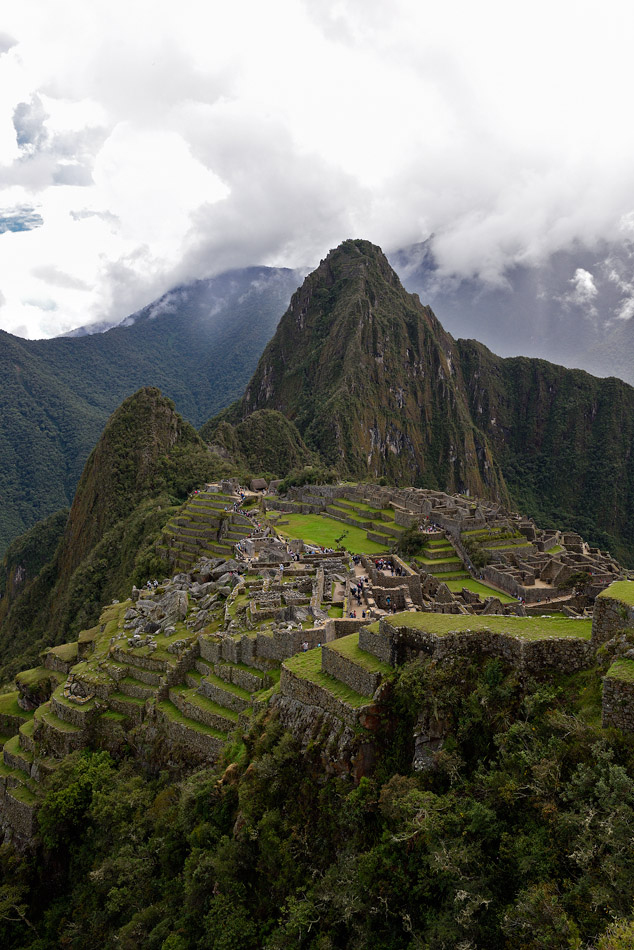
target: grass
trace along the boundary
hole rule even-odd
[[[222,741],[226,741],[227,734],[186,717],[178,709],[171,701],[166,700],[157,704],[157,708],[171,720],[195,732],[210,735]]]
[[[356,632],[328,644],[328,648],[350,660],[357,665],[370,672],[379,672],[385,675],[391,674],[393,670],[390,666],[371,654],[359,648],[359,634]]]
[[[76,659],[77,655],[77,641],[63,644],[51,648],[44,653],[52,653],[64,662],[71,662]]]
[[[608,597],[627,604],[634,607],[634,581],[616,581],[611,584],[597,596],[602,597]]]
[[[18,673],[15,678],[16,681],[26,686],[33,687],[52,680],[59,684],[63,678],[63,674],[49,670],[42,666],[38,666]]]
[[[615,661],[610,667],[606,675],[608,677],[634,683],[634,660],[622,658]]]
[[[17,690],[0,696],[0,715],[6,715],[18,717],[23,720],[27,720],[33,716],[33,711],[25,711],[19,706],[17,701],[19,694]]]
[[[445,635],[457,632],[493,632],[515,636],[528,640],[553,639],[574,637],[590,641],[592,621],[588,619],[582,619],[559,617],[534,617],[496,616],[478,617],[471,615],[452,615],[421,612],[417,613],[406,612],[389,617],[389,624],[396,626],[401,626],[428,632],[437,635]]]
[[[447,586],[451,592],[460,592],[463,587],[474,593],[478,593],[483,598],[494,596],[498,598],[501,603],[510,603],[517,602],[517,599],[510,596],[473,579],[469,578],[465,579],[458,579],[446,581]]]
[[[343,607],[339,606],[334,606],[329,608],[328,612],[329,618],[343,618]]]
[[[321,667],[321,647],[306,652],[298,654],[285,661],[284,666],[292,673],[299,677],[307,680],[324,689],[341,701],[355,709],[366,705],[371,701],[371,697],[361,695],[331,676],[322,672]]]
[[[192,689],[182,685],[171,688],[171,692],[175,692],[179,694],[188,702],[192,705],[196,706],[222,718],[237,722],[239,714],[233,710],[218,704]]]
[[[364,530],[338,521],[325,515],[315,515],[287,514],[284,519],[286,524],[278,529],[279,533],[291,539],[300,539],[308,543],[326,547],[335,548],[339,546],[335,539],[339,538],[345,531],[345,536],[340,543],[344,545],[346,549],[352,553],[376,554],[385,553],[385,547],[369,540]]]

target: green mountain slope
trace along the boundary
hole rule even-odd
[[[174,401],[179,411],[196,426],[240,396],[297,283],[295,271],[253,267],[177,288],[135,316],[133,324],[85,337],[27,341],[0,331],[0,372],[3,380],[0,408],[0,556],[10,541],[37,521],[70,504],[84,464],[110,413],[128,396],[144,385],[157,386]]]
[[[230,420],[244,419],[258,409],[276,409],[294,422],[308,446],[319,452],[324,461],[355,477],[384,475],[397,482],[491,495],[504,494],[504,487],[484,438],[472,421],[453,341],[429,309],[422,306],[417,297],[407,294],[380,249],[364,241],[347,241],[329,255],[299,288],[264,354],[239,406],[228,416]]]
[[[523,358],[500,359],[476,341],[458,341],[457,346],[469,391],[471,411],[488,438],[517,506],[546,524],[567,524],[603,547],[609,547],[616,556],[632,564],[634,552],[634,388],[616,378],[599,379],[579,370],[571,370],[539,360]]]
[[[390,481],[506,499],[508,492],[516,506],[546,523],[574,527],[593,543],[608,548],[625,563],[634,563],[634,389],[616,378],[600,379],[539,360],[524,358],[501,359],[474,341],[454,341],[417,297],[406,293],[379,248],[364,241],[347,241],[327,256],[296,293],[263,355],[241,401],[222,413],[221,421],[241,425],[260,409],[274,409],[294,423],[308,447],[318,452],[324,462],[355,478],[386,476]]]
[[[145,388],[126,400],[110,419],[82,474],[71,510],[61,532],[61,516],[54,516],[11,546],[2,569],[4,589],[0,607],[0,658],[0,677],[35,657],[44,645],[63,642],[69,635],[96,623],[102,605],[128,591],[131,580],[141,582],[165,568],[155,556],[153,544],[164,524],[193,487],[214,476],[234,471],[225,460],[211,454],[194,429],[175,412],[173,403],[153,388]],[[16,574],[23,582],[15,585]],[[38,559],[35,549],[38,545],[41,553]]]

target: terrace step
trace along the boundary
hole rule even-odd
[[[293,656],[282,663],[280,685],[281,694],[305,704],[313,705],[338,718],[353,729],[359,725],[359,711],[372,704],[372,696],[361,694],[322,670],[322,647]]]
[[[194,690],[185,686],[176,686],[169,690],[169,699],[178,710],[186,717],[221,732],[230,732],[237,724],[238,714],[233,711],[221,706]]]
[[[213,674],[208,674],[202,678],[197,691],[222,707],[241,713],[252,705],[252,697],[250,693],[240,687],[221,679]]]
[[[226,733],[209,727],[204,724],[184,716],[180,710],[169,700],[165,700],[157,704],[156,711],[158,721],[165,724],[168,739],[174,742],[179,742],[188,747],[192,747],[213,761],[219,756],[227,739]]]
[[[392,672],[392,668],[372,654],[359,648],[359,631],[325,645],[322,649],[322,671],[332,676],[358,693],[369,696],[373,696],[384,677]]]
[[[80,728],[60,719],[53,711],[49,703],[37,708],[35,715],[35,739],[39,743],[40,749],[44,749],[47,754],[50,750],[56,756],[69,754],[70,752],[83,747],[85,743],[83,732]]]
[[[145,704],[144,700],[119,692],[109,694],[108,701],[109,708],[123,715],[136,724],[140,723],[144,719]]]
[[[33,719],[32,719],[20,726],[18,734],[21,748],[28,752],[34,753],[35,749],[35,744],[33,736],[35,724]]]
[[[244,664],[223,661],[213,665],[213,671],[217,677],[227,683],[234,684],[251,693],[270,686],[273,682],[271,675],[266,671]]]
[[[19,736],[14,736],[5,743],[3,747],[3,763],[11,769],[23,772],[27,778],[30,777],[32,764],[34,757],[33,752],[24,750],[20,745]]]
[[[134,677],[128,676],[119,680],[118,685],[118,692],[128,697],[140,700],[144,702],[152,698],[156,695],[156,689],[149,686]]]
[[[82,729],[92,717],[95,707],[95,700],[91,700],[84,704],[79,704],[75,703],[63,696],[62,688],[58,688],[51,698],[50,702],[52,712],[61,720]]]

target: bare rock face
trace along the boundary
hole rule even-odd
[[[442,749],[445,737],[448,733],[450,725],[448,720],[437,718],[426,712],[420,715],[414,730],[414,754],[412,764],[414,771],[426,771],[435,768],[435,753]]]
[[[187,615],[188,607],[188,596],[186,591],[180,590],[168,591],[156,604],[156,611],[152,619],[160,620],[162,626],[172,625],[180,621],[184,621]]]

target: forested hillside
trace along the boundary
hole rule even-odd
[[[133,323],[103,333],[74,338],[28,341],[0,332],[0,369],[3,381],[0,405],[0,556],[11,541],[37,521],[70,504],[85,462],[110,414],[124,399],[143,386],[157,386],[175,402],[178,411],[195,426],[240,396],[297,283],[297,275],[291,270],[253,267],[177,288],[136,315]]]
[[[416,295],[407,294],[379,248],[366,241],[346,241],[328,256],[296,292],[241,399],[216,420],[241,426],[254,412],[265,409],[281,412],[293,423],[308,446],[347,477],[386,478],[390,481],[508,500],[551,527],[566,524],[582,532],[595,545],[608,548],[625,563],[634,564],[634,388],[615,378],[602,379],[536,359],[498,357],[476,341],[455,341]]]

